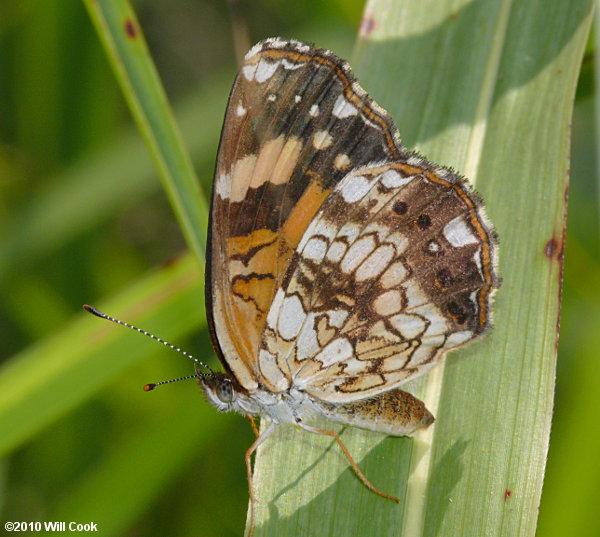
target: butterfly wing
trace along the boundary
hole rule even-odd
[[[213,342],[222,362],[246,390],[257,388],[256,362],[266,317],[276,290],[281,284],[290,260],[309,224],[334,187],[350,169],[370,163],[400,158],[402,151],[397,132],[389,116],[371,100],[355,81],[347,64],[328,51],[318,50],[302,43],[275,38],[260,42],[247,55],[234,83],[227,108],[216,167],[209,230],[209,252],[206,293],[207,309]]]
[[[269,313],[260,352],[261,375],[281,390],[293,384],[319,400],[340,403],[362,399],[399,386],[434,365],[445,352],[477,337],[489,327],[491,295],[496,285],[493,233],[477,198],[456,174],[414,156],[405,161],[353,170],[335,188],[305,233],[290,264],[286,279],[278,290]]]

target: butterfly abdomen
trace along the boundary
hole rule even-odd
[[[347,425],[361,428],[394,436],[410,436],[418,429],[427,427],[434,422],[434,417],[425,407],[424,403],[409,393],[399,389],[395,389],[369,398],[347,403],[340,404],[320,403],[326,419]]]

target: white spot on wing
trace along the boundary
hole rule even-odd
[[[405,236],[398,232],[389,234],[385,240],[395,245],[397,250],[398,254],[402,252],[407,248],[408,244],[408,240]]]
[[[481,260],[481,248],[478,248],[473,257],[473,259],[478,268],[479,273],[483,275],[483,272]]]
[[[223,200],[228,199],[229,195],[229,190],[230,182],[231,178],[229,174],[222,173],[218,176],[215,187],[217,195]]]
[[[335,241],[330,247],[327,252],[326,256],[329,261],[335,262],[339,262],[342,258],[345,253],[347,248],[346,244],[340,241]]]
[[[261,349],[258,356],[259,366],[262,374],[266,378],[280,390],[286,390],[289,386],[289,382],[277,364],[276,357],[265,349]]]
[[[442,313],[433,303],[425,303],[412,309],[413,312],[425,318],[430,322],[426,330],[426,334],[429,335],[443,334],[447,328],[447,324],[445,316]]]
[[[439,347],[443,346],[448,349],[448,347],[445,342],[445,334],[436,334],[434,335],[428,335],[430,336],[425,335],[421,337],[421,341],[428,346],[435,346]]]
[[[347,360],[353,356],[353,349],[351,343],[345,338],[337,338],[324,347],[314,358],[314,359],[322,362],[325,367]]]
[[[271,304],[269,312],[267,316],[267,325],[274,330],[280,310],[282,302],[285,297],[284,291],[280,288],[279,288]]]
[[[370,189],[370,182],[363,176],[352,176],[341,184],[341,194],[345,201],[349,203],[353,203],[363,198]]]
[[[323,238],[319,237],[312,237],[307,243],[305,247],[302,251],[302,255],[306,258],[319,263],[322,261],[325,256],[327,249],[328,244]]]
[[[356,223],[351,222],[343,225],[340,229],[338,233],[338,237],[346,237],[349,243],[353,242],[357,239],[359,235],[361,230],[361,226]]]
[[[302,98],[300,95],[295,95],[295,97],[294,98],[296,103],[300,102]]]
[[[328,320],[328,324],[337,328],[341,328],[343,325],[349,314],[346,310],[340,309],[336,310],[331,310],[326,313]]]
[[[464,220],[462,215],[450,221],[444,228],[443,233],[447,240],[455,247],[459,247],[478,242],[477,238],[471,231]]]
[[[285,340],[293,340],[298,334],[306,317],[301,301],[296,295],[284,297],[278,321],[278,327],[279,333]]]
[[[415,367],[426,363],[431,360],[432,355],[436,350],[430,345],[422,345],[417,348],[411,357],[409,365],[411,367]],[[425,371],[435,363],[430,362],[430,363],[425,365],[421,372]]]
[[[279,66],[281,62],[269,62],[262,59],[259,62],[254,76],[256,81],[260,84],[269,79],[275,72]]]
[[[433,240],[432,241],[431,240],[427,246],[427,247],[430,252],[435,253],[439,252],[441,249],[440,244]]]
[[[396,290],[391,290],[383,293],[373,300],[372,305],[373,310],[379,315],[385,317],[392,315],[400,311],[402,307],[402,295],[400,291]]]
[[[382,174],[379,178],[381,184],[387,188],[397,188],[404,185],[410,183],[414,178],[414,176],[404,177],[398,172],[395,170],[388,170]]]
[[[341,263],[341,268],[343,272],[350,273],[375,249],[375,242],[373,236],[366,236],[355,242],[348,250]]]
[[[397,331],[401,333],[404,338],[411,339],[421,336],[426,327],[425,321],[421,318],[415,315],[397,314],[390,319],[391,324]]]
[[[316,132],[313,137],[313,146],[318,150],[326,149],[328,147],[332,144],[333,140],[332,136],[330,135],[328,131],[321,130]]]
[[[322,218],[317,220],[317,222],[313,229],[313,235],[322,235],[326,237],[330,242],[335,237],[336,233],[336,229],[333,224],[324,218]]]
[[[336,156],[336,157],[334,161],[334,167],[339,170],[343,170],[347,168],[350,164],[350,160],[348,156],[348,155],[341,153]]]
[[[246,65],[242,67],[242,72],[245,77],[248,81],[252,81],[254,79],[258,66],[257,64],[253,65]]]
[[[298,69],[304,65],[304,62],[292,62],[285,58],[282,59],[282,64],[285,69],[292,70]]]
[[[404,282],[403,287],[405,291],[405,295],[407,299],[407,308],[411,308],[420,306],[427,303],[427,298],[418,284],[413,280],[408,280]]]
[[[407,271],[402,262],[398,261],[390,266],[381,277],[380,282],[383,288],[390,288],[395,287],[399,285],[403,282],[407,275]]]
[[[239,117],[245,115],[247,111],[247,109],[243,107],[243,106],[240,102],[237,106],[236,111],[236,115]]]
[[[461,332],[456,332],[452,334],[447,338],[446,343],[446,348],[454,347],[460,345],[464,343],[473,337],[473,333],[470,331],[459,331]]]
[[[312,356],[317,353],[320,347],[317,337],[317,334],[314,325],[314,313],[309,313],[302,329],[296,341],[297,353],[297,360],[301,361]]]
[[[332,114],[340,119],[341,119],[358,114],[357,108],[347,100],[343,94],[339,95],[334,105],[332,110]]]
[[[313,104],[310,109],[309,111],[309,115],[312,117],[315,117],[319,115],[319,107],[317,104]]]
[[[395,255],[395,248],[389,244],[384,244],[376,249],[360,266],[355,273],[355,277],[356,281],[360,281],[376,277],[386,269]]]

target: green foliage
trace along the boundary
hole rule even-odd
[[[203,307],[201,271],[191,255],[164,264],[183,249],[181,233],[155,178],[160,171],[192,252],[201,252],[207,213],[144,44],[123,34],[126,3],[103,1],[85,3],[103,42],[114,52],[113,65],[120,65],[126,98],[144,135],[135,130],[84,4],[39,0],[4,3],[0,19],[1,97],[0,318],[2,366],[0,372],[0,451],[4,456],[0,502],[3,520],[70,520],[98,522],[101,535],[240,535],[246,513],[247,494],[242,455],[252,437],[242,418],[218,415],[185,382],[146,395],[140,387],[147,382],[189,374],[190,364],[159,345],[79,311],[85,301],[183,346],[203,359],[212,360]],[[272,520],[257,530],[265,534],[305,535],[310,522],[320,535],[419,535],[410,529],[423,524],[426,535],[469,535],[532,535],[549,427],[559,263],[542,255],[549,238],[562,234],[560,210],[567,165],[568,123],[573,90],[590,14],[587,1],[567,3],[475,1],[418,13],[416,3],[369,4],[376,21],[374,33],[358,45],[353,64],[365,88],[394,115],[407,145],[474,178],[500,234],[503,287],[498,296],[496,330],[481,343],[451,357],[448,366],[416,389],[433,395],[438,419],[433,439],[384,439],[349,429],[342,435],[366,474],[383,490],[400,493],[405,502],[398,508],[364,490],[332,443],[289,429],[265,446],[258,468],[263,510]],[[600,310],[598,216],[592,90],[587,87],[576,106],[563,313],[554,424],[537,536],[592,535],[600,437],[593,426],[598,400],[596,356]],[[209,186],[224,106],[235,69],[226,3],[157,2],[139,3],[139,19],[204,190]],[[305,2],[291,10],[281,1],[248,2],[246,13],[253,41],[277,34],[313,41],[347,58],[361,11],[359,2]],[[428,499],[423,504],[414,494],[420,488]]]

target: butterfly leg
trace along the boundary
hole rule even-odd
[[[249,422],[256,437],[258,438],[259,434],[259,431],[256,424],[256,418],[252,416],[248,415],[244,416]]]
[[[247,537],[252,537],[254,530],[255,508],[255,498],[253,489],[251,456],[264,441],[267,438],[272,434],[278,424],[275,422],[271,422],[265,430],[259,435],[258,434],[256,439],[246,452],[245,457],[249,490],[250,506],[250,523]]]
[[[383,492],[376,488],[363,473],[341,440],[338,434],[331,430],[321,429],[313,427],[300,423],[299,426],[304,429],[315,434],[321,434],[329,436],[335,439],[356,474],[365,486],[374,493],[380,496],[400,504],[400,499],[396,497]]]

